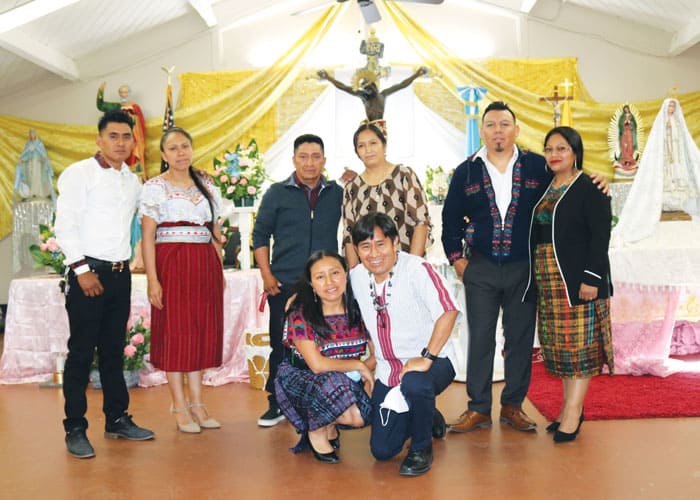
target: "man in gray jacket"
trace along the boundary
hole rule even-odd
[[[253,231],[254,256],[261,273],[270,310],[269,334],[272,351],[269,362],[269,376],[265,388],[269,393],[269,408],[258,420],[258,426],[271,427],[283,420],[284,416],[278,406],[274,394],[274,379],[283,356],[282,333],[286,302],[293,293],[293,286],[302,275],[304,266],[310,254],[317,250],[338,250],[338,227],[340,219],[343,190],[336,182],[326,180],[321,174],[326,162],[323,140],[316,135],[304,134],[295,139],[293,161],[296,171],[284,181],[273,184],[264,195],[257,214]],[[274,238],[274,247],[270,261],[270,238]]]

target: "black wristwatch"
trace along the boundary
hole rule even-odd
[[[426,346],[421,352],[421,356],[428,359],[432,361],[436,361],[439,357],[429,352]]]

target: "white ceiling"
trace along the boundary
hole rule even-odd
[[[115,50],[123,40],[137,36],[146,39],[149,32],[154,32],[167,23],[180,22],[178,36],[170,38],[172,48],[208,30],[207,21],[214,17],[217,24],[213,29],[229,32],[261,16],[273,27],[289,21],[292,14],[331,4],[332,0],[81,0],[8,30],[7,25],[18,12],[32,4],[43,3],[54,7],[63,0],[0,0],[0,97],[11,95],[39,80],[62,78],[77,81],[92,76],[89,66],[102,49]],[[445,0],[445,4],[462,4],[471,8],[480,5],[508,16],[525,16],[534,21],[554,24],[564,29],[581,30],[580,12],[585,12],[634,25],[655,35],[666,34],[667,43],[654,48],[654,55],[674,57],[700,42],[700,0]],[[419,21],[438,32],[443,6],[421,7]],[[168,49],[161,44],[150,47],[140,47],[139,59]],[[318,16],[321,10],[312,11],[301,15]],[[419,7],[405,4],[408,11]],[[606,33],[596,33],[604,38]]]

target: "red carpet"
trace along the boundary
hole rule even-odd
[[[585,402],[585,420],[648,418],[677,417],[691,417],[700,416],[700,373],[679,373],[664,378],[651,376],[603,375],[592,378]],[[533,366],[531,383],[527,397],[544,417],[551,421],[558,415],[562,399],[562,386],[561,379],[548,375],[542,362],[535,362]]]

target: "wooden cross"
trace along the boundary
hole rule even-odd
[[[561,117],[561,110],[560,101],[572,100],[574,98],[571,96],[560,96],[558,93],[558,87],[555,85],[553,88],[553,95],[548,97],[540,97],[538,101],[545,101],[549,103],[553,106],[553,119],[555,127],[559,126]]]

